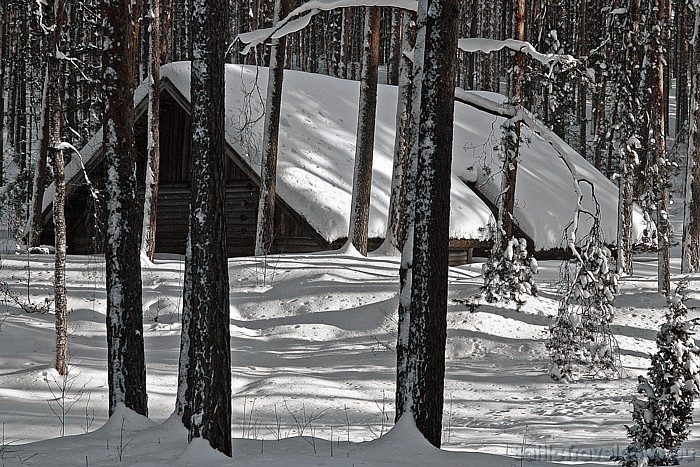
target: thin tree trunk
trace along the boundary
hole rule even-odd
[[[192,115],[192,190],[189,233],[184,296],[183,333],[180,358],[180,368],[187,376],[180,375],[179,382],[187,385],[178,389],[178,399],[183,395],[182,419],[190,434],[190,438],[201,437],[207,439],[213,448],[231,457],[231,399],[229,286],[226,242],[225,191],[224,111],[225,45],[218,35],[225,30],[228,20],[228,0],[194,0],[192,12],[192,41],[193,57],[191,77]]]
[[[142,251],[150,260],[154,259],[156,244],[157,204],[159,183],[160,141],[159,125],[160,103],[160,58],[161,54],[160,33],[160,0],[150,0],[150,12],[148,16],[150,25],[149,56],[151,79],[149,84],[148,103],[148,125],[147,162],[145,174],[145,185],[142,236]]]
[[[66,188],[63,150],[61,146],[62,140],[62,127],[63,117],[62,98],[61,61],[57,56],[61,43],[61,36],[65,19],[65,0],[57,0],[46,4],[45,19],[53,22],[53,28],[49,34],[47,51],[46,104],[47,108],[45,115],[47,119],[43,122],[47,129],[48,149],[53,163],[55,191],[54,195],[53,212],[55,239],[55,257],[54,290],[56,345],[55,368],[61,376],[68,373],[67,307],[66,284],[66,231],[65,212]]]
[[[402,33],[405,29],[402,19],[404,13],[398,9],[393,9],[391,16],[392,19],[391,24],[390,38],[391,38],[387,68],[387,83],[391,85],[397,85],[399,80],[399,72],[402,54]]]
[[[359,108],[352,196],[348,239],[361,254],[367,255],[368,231],[372,173],[377,93],[379,46],[379,32],[381,7],[366,7],[365,14],[362,79],[360,85]]]
[[[603,149],[606,145],[606,135],[607,131],[606,124],[606,114],[605,97],[607,90],[607,78],[603,76],[601,79],[602,80],[597,91],[595,113],[595,156],[594,165],[599,171],[603,172]]]
[[[278,142],[284,72],[286,37],[281,38],[272,40],[268,78],[263,139],[263,158],[261,164],[261,179],[256,238],[255,255],[264,256],[272,251],[274,239],[274,230]],[[288,0],[275,0],[275,6],[273,22],[276,23],[288,13]]]
[[[140,414],[147,415],[146,375],[145,367],[142,316],[142,291],[139,235],[141,231],[136,198],[136,158],[133,127],[134,119],[133,96],[134,74],[134,31],[129,3],[121,0],[104,0],[102,8],[104,23],[103,70],[103,83],[105,91],[105,109],[103,118],[106,177],[106,199],[107,217],[105,249],[107,296],[107,322],[109,409],[110,417],[120,404]]]
[[[5,168],[4,157],[4,144],[5,122],[5,73],[7,61],[7,8],[4,2],[0,2],[0,186],[4,186],[4,172]]]
[[[609,148],[612,156],[614,147],[619,159],[618,164],[619,181],[618,192],[617,252],[616,259],[618,274],[633,274],[633,256],[632,225],[635,171],[638,159],[638,137],[642,126],[633,114],[641,106],[637,96],[641,76],[635,64],[639,62],[639,53],[641,6],[640,0],[631,0],[624,16],[618,16],[620,22],[616,36],[619,40],[620,53],[616,60],[616,102],[613,121],[619,121],[614,130],[615,143]]]
[[[396,122],[396,130],[394,146],[392,180],[385,244],[394,248],[399,252],[402,252],[406,239],[407,226],[405,224],[404,219],[407,208],[407,181],[409,176],[410,162],[409,156],[411,145],[411,125],[413,82],[413,73],[412,64],[406,55],[415,47],[415,28],[412,24],[412,14],[404,11],[402,21],[403,27],[398,84],[398,92]]]
[[[513,216],[514,212],[520,137],[521,121],[515,120],[504,125],[504,163],[503,167],[501,195],[503,199],[502,206],[499,210],[499,222],[497,235],[502,234],[500,238],[501,251],[505,251],[508,243],[513,236]],[[516,53],[514,59],[514,70],[512,74],[510,89],[511,93],[511,103],[517,107],[522,107],[522,73],[524,72],[525,58],[522,53]],[[513,26],[516,40],[524,41],[525,35],[524,31],[525,0],[515,0],[513,4]]]
[[[681,273],[693,273],[700,272],[700,125],[700,44],[698,40],[700,32],[700,6],[694,6],[695,24],[692,45],[693,58],[692,63],[692,82],[691,113],[689,121],[689,139],[685,186],[685,197],[681,269]]]
[[[40,142],[38,155],[35,166],[31,201],[29,229],[27,243],[27,247],[38,247],[40,244],[43,198],[45,190],[47,165],[49,149],[50,129],[48,122],[50,117],[50,108],[48,100],[48,89],[51,71],[47,62],[45,66],[40,127]]]
[[[343,79],[348,79],[348,67],[350,63],[350,55],[351,41],[350,37],[351,19],[353,16],[353,8],[344,8],[342,11],[342,31],[341,54],[342,65],[341,66],[341,75]]]
[[[688,127],[689,109],[689,76],[688,71],[691,60],[687,59],[691,57],[688,36],[688,7],[685,2],[680,1],[676,2],[677,13],[676,20],[678,25],[676,58],[677,70],[676,83],[676,123],[675,134],[676,138],[687,138],[687,133],[684,137],[682,131]]]
[[[579,104],[578,109],[579,119],[579,153],[585,160],[587,157],[587,85],[583,80],[578,86],[579,94],[578,92]],[[588,51],[587,42],[587,29],[586,6],[586,0],[579,0],[578,29],[578,44],[579,56],[587,55]]]
[[[414,238],[416,194],[416,181],[417,177],[419,148],[418,141],[422,92],[422,54],[417,62],[415,51],[422,52],[423,48],[418,49],[417,36],[412,63],[413,78],[412,83],[410,126],[409,168],[406,183],[406,209],[403,219],[403,228],[406,234],[399,271],[399,290],[397,344],[396,352],[397,358],[396,402],[395,417],[396,422],[406,412],[412,413],[412,397],[414,380],[409,374],[409,359],[411,355],[409,347],[411,331],[412,281],[413,276]]]
[[[656,201],[658,244],[658,292],[666,295],[670,295],[670,228],[667,209],[667,159],[665,143],[665,118],[666,114],[664,92],[664,51],[666,28],[666,13],[665,0],[656,0],[657,9],[656,13],[657,17],[655,22],[658,26],[658,30],[655,29],[651,37],[652,73],[651,113],[653,141],[653,151],[657,173],[656,188]]]
[[[160,56],[160,63],[163,64],[170,62],[170,51],[172,50],[171,43],[172,8],[173,8],[172,4],[173,0],[156,0],[161,2],[162,14],[159,13],[161,20],[160,27],[159,25],[161,51]]]

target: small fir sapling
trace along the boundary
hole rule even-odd
[[[538,264],[535,258],[529,255],[525,239],[510,238],[504,251],[502,252],[498,241],[494,242],[490,257],[482,268],[484,283],[482,287],[481,294],[487,302],[492,303],[503,300],[516,302],[519,306],[524,304],[527,296],[536,296],[538,291],[534,276],[538,270]]]
[[[700,350],[694,340],[695,329],[698,323],[698,318],[687,320],[688,310],[686,306],[688,281],[683,279],[678,285],[674,296],[670,299],[665,321],[656,337],[657,351],[651,358],[651,364],[646,377],[640,375],[637,390],[640,396],[635,396],[632,401],[633,408],[632,415],[634,424],[626,427],[632,441],[619,461],[626,466],[659,465],[675,465],[679,464],[678,451],[689,434],[689,426],[692,422],[693,401],[700,388],[700,373],[697,366],[698,357]]]
[[[579,249],[572,241],[569,245],[573,254],[573,259],[564,263],[561,269],[562,281],[562,295],[557,316],[550,330],[550,337],[546,345],[551,357],[550,375],[554,380],[573,381],[585,374],[596,376],[611,377],[619,375],[619,349],[610,329],[610,325],[614,316],[613,299],[618,290],[618,276],[609,266],[611,251],[597,240],[598,235],[591,235],[585,239],[583,247]]]

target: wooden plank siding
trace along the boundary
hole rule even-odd
[[[159,173],[160,181],[157,205],[156,252],[184,254],[187,240],[190,197],[192,160],[190,147],[192,119],[188,110],[182,106],[184,99],[172,85],[165,84],[161,93],[160,132],[161,159]],[[254,250],[259,193],[258,177],[228,144],[226,148],[228,156],[225,163],[226,191],[227,243],[229,257],[254,255]],[[81,176],[72,182],[66,206],[68,252],[74,254],[102,253],[104,240],[102,229],[104,222],[104,213],[99,203],[95,205]],[[275,223],[277,227],[273,253],[321,251],[330,248],[328,244],[303,218],[278,197],[276,204]],[[135,147],[137,155],[137,178],[139,182],[137,197],[140,216],[143,210],[145,172],[147,149],[147,122],[146,107],[141,103],[136,107],[135,138]],[[90,179],[99,191],[104,185],[105,168],[99,148],[87,168]],[[50,208],[44,213],[42,243],[53,244],[53,220]]]

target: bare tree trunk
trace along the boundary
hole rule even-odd
[[[375,128],[379,49],[379,34],[381,7],[366,7],[365,12],[363,61],[362,76],[360,87],[359,107],[352,198],[348,239],[361,254],[366,255],[367,251],[369,217]]]
[[[393,9],[391,16],[392,19],[391,24],[390,38],[391,38],[387,68],[387,83],[391,85],[397,85],[399,80],[399,72],[402,53],[402,32],[406,29],[402,20],[404,13],[398,9]]]
[[[685,2],[677,1],[676,6],[677,36],[676,45],[677,49],[675,54],[677,67],[676,86],[676,120],[675,137],[687,138],[687,134],[683,135],[683,130],[688,127],[689,111],[689,67],[691,60],[687,59],[691,57],[688,36],[688,26],[689,18],[688,11],[689,7]]]
[[[607,131],[605,121],[606,123],[606,114],[605,97],[607,90],[607,77],[603,76],[596,92],[595,121],[595,154],[594,165],[599,171],[603,172],[603,150],[606,145],[606,135]]]
[[[0,186],[4,186],[4,173],[5,169],[4,154],[5,111],[5,78],[7,59],[7,11],[8,9],[4,2],[0,2]]]
[[[409,127],[408,166],[406,181],[405,210],[400,228],[405,232],[405,238],[399,272],[400,281],[398,310],[397,355],[396,422],[406,412],[412,413],[412,402],[413,382],[409,375],[409,365],[408,360],[410,356],[409,348],[411,319],[414,242],[415,209],[416,199],[416,183],[418,167],[419,147],[418,140],[420,123],[422,90],[421,82],[422,78],[422,62],[411,61],[411,93],[408,97],[411,103]],[[414,21],[411,28],[412,37],[408,37],[413,43],[412,50],[417,50],[417,26]],[[413,59],[417,58],[414,52]]]
[[[68,373],[67,307],[66,284],[66,233],[65,210],[66,189],[63,150],[61,146],[63,116],[62,99],[61,60],[57,57],[61,44],[61,36],[65,19],[65,0],[54,0],[46,3],[44,18],[50,22],[47,27],[53,26],[48,38],[47,57],[46,96],[46,119],[44,123],[47,129],[48,148],[53,164],[55,190],[54,194],[53,213],[55,237],[55,257],[54,290],[56,345],[55,368],[61,376]]]
[[[692,82],[691,113],[689,121],[689,143],[688,147],[685,189],[685,197],[681,269],[681,273],[691,273],[700,272],[700,127],[700,45],[698,37],[700,33],[700,6],[694,6],[695,24],[692,46],[693,59],[692,64]]]
[[[255,249],[255,254],[262,257],[272,251],[274,239],[274,213],[275,209],[277,162],[279,127],[283,86],[286,37],[273,39],[271,44],[267,91],[263,140],[263,154],[261,164],[261,178]],[[288,0],[275,0],[275,8],[273,22],[276,23],[288,13]]]
[[[159,13],[161,20],[159,27],[161,51],[160,56],[160,63],[163,64],[170,62],[171,40],[172,11],[173,7],[173,0],[156,0],[161,2],[162,14]]]
[[[657,6],[656,17],[650,44],[652,59],[652,75],[651,104],[652,135],[653,139],[652,148],[654,153],[657,176],[655,187],[658,240],[658,292],[668,296],[670,292],[670,228],[667,209],[667,166],[665,118],[666,114],[664,92],[664,45],[666,41],[666,13],[665,0],[654,0]]]
[[[410,168],[411,128],[413,82],[412,63],[406,55],[415,47],[415,27],[412,21],[412,14],[404,11],[402,20],[403,28],[398,85],[398,90],[395,139],[394,148],[391,192],[387,223],[387,230],[384,243],[401,252],[405,244],[407,229],[404,219],[407,208],[407,183]]]
[[[225,196],[224,96],[225,62],[225,45],[219,35],[225,32],[228,21],[228,0],[194,0],[192,12],[192,41],[193,57],[191,77],[192,117],[192,192],[184,295],[183,332],[181,346],[179,383],[187,386],[178,388],[178,401],[184,399],[181,409],[183,422],[189,431],[190,438],[201,437],[207,439],[212,447],[231,457],[231,397],[229,284],[226,239]]]
[[[37,247],[40,243],[43,198],[45,190],[47,165],[49,149],[50,129],[48,124],[50,108],[48,101],[48,89],[50,76],[50,72],[48,64],[45,67],[44,82],[42,96],[41,123],[40,124],[40,142],[38,155],[35,166],[32,188],[29,229],[27,243],[27,247]]]
[[[161,53],[160,34],[160,0],[150,0],[149,8],[150,38],[149,45],[150,67],[151,79],[149,84],[148,101],[148,127],[147,162],[145,174],[145,185],[142,236],[142,251],[149,259],[153,261],[156,245],[157,203],[159,183],[160,139],[159,125],[160,103],[160,57]]]
[[[407,361],[407,378],[410,391],[406,404],[413,417],[417,427],[430,443],[439,447],[441,441],[444,388],[447,305],[447,281],[449,246],[449,225],[455,82],[459,10],[458,0],[420,0],[418,5],[416,50],[414,54],[414,71],[421,74],[421,78],[414,82],[420,97],[413,99],[419,110],[416,144],[417,164],[417,176],[415,188],[415,219],[413,237],[410,319]]]
[[[134,83],[134,30],[129,3],[121,0],[106,0],[101,4],[104,21],[103,72],[103,83],[105,91],[105,108],[103,120],[106,175],[106,197],[107,219],[105,250],[107,294],[107,333],[108,355],[109,409],[110,416],[121,404],[142,415],[147,415],[147,403],[142,316],[142,291],[139,235],[141,231],[136,198],[136,158],[133,127],[134,119],[133,95]]]
[[[583,81],[578,85],[579,96],[578,94],[579,102],[578,110],[579,118],[579,153],[585,160],[587,157],[587,84]],[[578,48],[580,57],[588,54],[587,39],[586,0],[579,0],[578,23]]]

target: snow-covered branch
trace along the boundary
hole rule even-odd
[[[538,52],[532,44],[528,42],[512,39],[498,40],[482,38],[464,38],[458,40],[458,46],[461,51],[473,53],[476,52],[490,53],[499,51],[505,48],[525,54],[545,65],[550,65],[558,63],[575,65],[579,61],[572,56],[567,54],[545,54]]]
[[[417,11],[417,0],[310,0],[292,11],[283,19],[271,27],[240,34],[236,39],[247,45],[241,53],[245,55],[253,48],[270,39],[276,39],[303,29],[307,26],[315,15],[323,11],[327,11],[339,8],[372,6],[396,8],[412,11]]]

